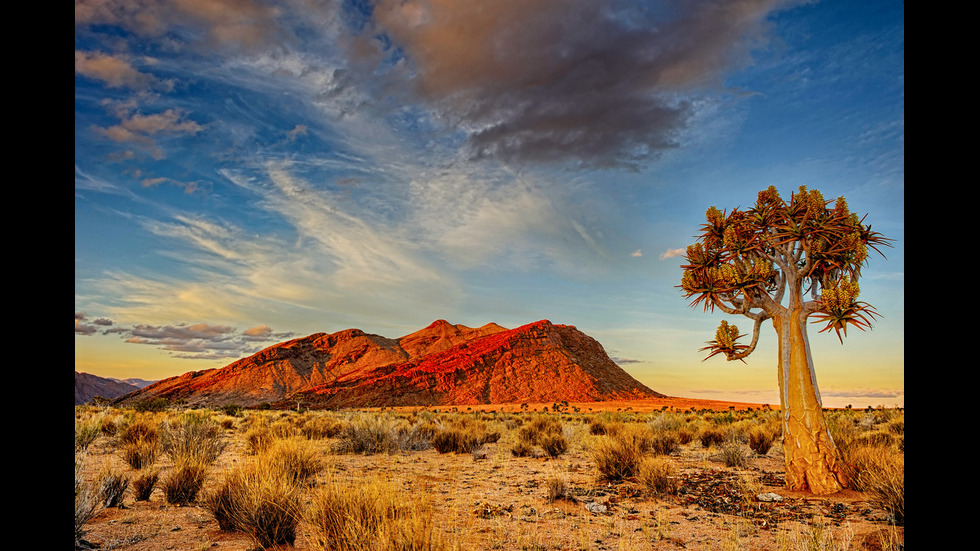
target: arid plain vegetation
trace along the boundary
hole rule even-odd
[[[252,550],[257,549],[374,550],[613,549],[775,550],[904,549],[904,409],[880,408],[827,410],[828,422],[848,468],[852,487],[837,494],[822,497],[785,491],[778,412],[767,408],[719,409],[667,407],[643,412],[602,403],[372,411],[279,411],[230,407],[184,410],[156,402],[131,408],[87,405],[75,407],[75,544],[77,548],[141,550]]]

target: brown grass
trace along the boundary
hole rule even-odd
[[[187,458],[208,454],[163,453],[149,469],[135,469],[124,460],[122,435],[130,425],[163,430],[185,419],[185,413],[109,412],[117,421],[116,435],[99,435],[76,455],[76,540],[129,551],[222,548],[237,551],[282,546],[299,550],[322,549],[630,549],[667,548],[798,551],[812,544],[836,550],[842,541],[885,540],[884,549],[898,549],[904,537],[904,419],[901,413],[832,412],[829,417],[834,434],[854,471],[855,488],[823,498],[787,491],[782,486],[782,447],[777,437],[766,454],[744,453],[744,464],[727,466],[720,444],[705,448],[694,435],[709,427],[735,439],[747,451],[755,427],[769,427],[770,415],[756,411],[586,411],[578,413],[448,412],[423,411],[347,412],[242,412],[229,427],[220,413],[196,412],[215,421],[217,458],[195,469]],[[130,480],[120,508],[84,498],[98,493],[98,472],[106,465]],[[431,442],[448,429],[479,436],[481,453],[440,453]],[[754,496],[771,491],[785,498],[778,506],[761,504]],[[547,453],[547,435],[566,439],[560,454]],[[76,424],[91,421],[98,414],[76,407]],[[253,446],[251,434],[266,434],[263,446]],[[351,442],[374,442],[353,453]],[[522,443],[531,450],[525,456],[515,452]],[[157,481],[136,482],[155,473]],[[838,516],[821,522],[830,511]]]

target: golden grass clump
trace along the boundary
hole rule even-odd
[[[185,458],[175,461],[174,466],[168,477],[160,483],[167,503],[178,506],[183,506],[196,501],[197,497],[205,482],[208,465],[195,458]]]
[[[283,457],[271,454],[225,473],[222,481],[210,492],[203,497],[202,504],[216,519],[221,530],[247,534],[258,547],[265,548],[284,545],[293,545],[297,535],[297,529],[302,516],[302,486],[298,484],[287,468],[277,464]]]
[[[534,454],[535,447],[539,447],[545,454],[551,457],[557,457],[568,450],[569,444],[564,428],[560,420],[546,415],[537,415],[518,429],[518,441],[511,449],[512,454],[516,456],[528,456]]]
[[[748,443],[751,450],[760,455],[767,455],[769,451],[779,436],[778,425],[775,429],[770,425],[757,425],[750,428],[747,432]]]
[[[206,466],[214,463],[227,446],[221,426],[206,413],[188,412],[174,420],[165,422],[161,430],[161,442],[164,452],[168,454],[175,463],[181,462],[188,463],[200,463]]]
[[[159,441],[154,439],[139,439],[133,442],[127,442],[123,444],[120,453],[124,461],[134,469],[138,470],[150,467],[156,462],[160,453],[161,449]]]
[[[427,438],[428,430],[419,425],[413,425],[406,420],[390,414],[359,414],[344,423],[332,447],[333,453],[352,453],[368,455],[380,453],[392,454],[402,451],[426,449],[430,444]]]
[[[439,550],[447,548],[438,535],[437,527],[433,520],[433,506],[424,496],[408,496],[397,492],[391,482],[380,478],[375,478],[362,482],[333,480],[319,487],[312,497],[305,516],[313,548],[325,551],[358,551]]]
[[[249,455],[258,455],[264,453],[271,445],[276,438],[268,425],[262,424],[258,424],[248,428],[244,436],[245,444],[245,453]]]
[[[648,427],[633,424],[625,426],[613,436],[601,436],[592,449],[592,459],[602,479],[612,481],[622,480],[636,476],[640,468],[645,453],[651,450],[652,437]]]
[[[321,439],[334,438],[342,430],[344,425],[342,421],[330,415],[322,414],[307,414],[307,416],[302,422],[299,429],[302,435],[309,439]]]
[[[88,419],[75,422],[75,451],[77,452],[86,450],[102,433],[101,428],[101,420],[97,418],[90,418]]]
[[[159,470],[152,468],[146,468],[137,472],[136,476],[132,480],[131,484],[136,501],[148,501],[159,479]]]
[[[146,442],[159,443],[160,439],[160,423],[150,415],[138,415],[123,422],[121,428],[118,429],[116,438],[119,446],[124,446],[141,442]]]
[[[846,463],[850,466],[850,481],[853,489],[866,492],[871,503],[881,507],[890,513],[894,524],[904,526],[904,453],[885,446],[859,445],[849,450]]]
[[[672,461],[668,458],[660,456],[653,456],[642,459],[639,465],[636,477],[641,484],[656,494],[663,494],[672,495],[677,493],[679,486],[675,467]]]
[[[726,438],[726,433],[724,430],[711,426],[702,428],[698,436],[700,442],[703,447],[706,448],[719,445],[725,442]]]
[[[440,453],[471,453],[476,451],[484,444],[498,441],[501,436],[499,432],[491,429],[487,421],[469,416],[459,416],[448,421],[445,427],[439,428],[432,427],[433,431],[429,440],[433,448]],[[426,424],[425,428],[431,426]]]
[[[314,444],[300,437],[275,440],[262,456],[262,462],[266,469],[278,476],[298,485],[305,485],[311,483],[320,472],[324,469],[324,465]]]

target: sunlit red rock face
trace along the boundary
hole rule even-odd
[[[190,373],[164,380],[125,397],[126,403],[159,396],[184,400],[193,405],[216,405],[234,403],[247,406],[267,402],[300,402],[305,407],[347,407],[453,405],[536,402],[621,400],[662,396],[635,380],[608,357],[600,344],[572,326],[555,325],[545,320],[509,330],[495,324],[472,328],[439,320],[424,329],[394,340],[352,329],[330,334],[320,333],[278,344],[219,369]]]

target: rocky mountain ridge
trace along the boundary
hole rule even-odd
[[[188,373],[156,383],[119,399],[120,404],[159,397],[205,406],[235,403],[246,407],[264,403],[310,407],[415,406],[567,401],[596,401],[664,396],[641,384],[612,361],[598,342],[569,325],[555,325],[546,319],[509,330],[492,322],[476,329],[439,320],[425,328],[394,340],[353,328],[329,334],[319,333],[277,344],[221,368]]]

